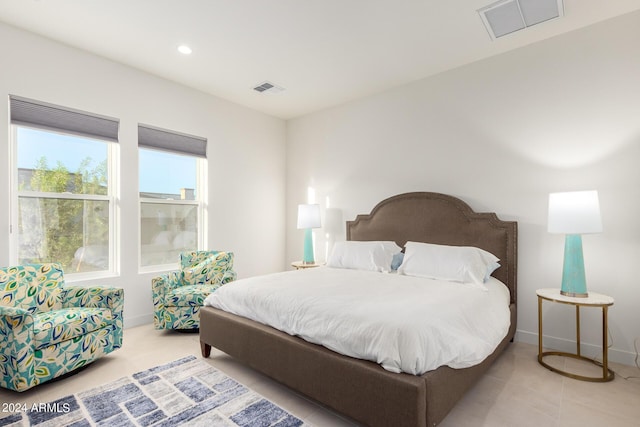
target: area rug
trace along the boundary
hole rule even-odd
[[[283,409],[194,356],[189,356],[173,362],[146,370],[93,389],[67,396],[52,402],[37,404],[21,408],[20,412],[0,419],[0,426],[82,427],[87,426],[152,426],[156,427],[193,426],[272,426],[276,427],[305,426],[303,422]]]

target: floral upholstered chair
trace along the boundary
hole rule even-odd
[[[23,391],[83,366],[121,347],[123,331],[122,313],[123,309],[123,289],[100,287],[87,288],[65,285],[62,267],[56,263],[46,263],[0,268],[0,386],[17,391]]]
[[[199,312],[207,296],[223,285],[236,279],[236,274],[233,268],[234,256],[232,252],[216,251],[197,251],[193,252],[181,252],[180,257],[180,270],[168,273],[152,279],[152,286],[154,310],[154,325],[156,329],[199,329]]]

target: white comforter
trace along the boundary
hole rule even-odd
[[[492,353],[507,333],[510,325],[509,292],[505,285],[493,278],[486,283],[488,292],[462,284],[393,274],[322,267],[248,278],[226,284],[206,299],[205,304],[260,322],[348,356],[377,362],[386,370],[418,375],[446,364],[454,369],[468,367],[479,363]]]

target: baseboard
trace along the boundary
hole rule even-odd
[[[543,335],[543,344],[546,349],[553,349],[559,351],[576,353],[576,341],[573,341],[561,338]],[[613,348],[609,348],[608,353],[609,361],[631,366],[635,366],[635,360],[637,356],[635,353],[623,350]],[[581,354],[586,357],[595,358],[602,361],[602,350],[601,346],[585,343],[581,343]],[[538,334],[532,332],[516,330],[515,341],[531,344],[538,346]]]
[[[153,313],[146,314],[137,316],[128,316],[124,318],[124,327],[125,329],[144,325],[153,323]]]

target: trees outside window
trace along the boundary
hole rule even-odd
[[[114,267],[112,230],[114,226],[112,178],[110,171],[114,143],[52,131],[31,128],[23,126],[13,126],[17,161],[16,181],[17,209],[15,216],[17,227],[15,250],[18,264],[48,262],[60,262],[66,274],[111,271]]]

